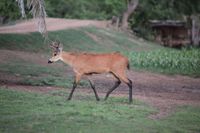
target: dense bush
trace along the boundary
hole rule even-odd
[[[0,24],[6,23],[7,22],[11,20],[15,20],[20,18],[20,14],[19,9],[15,1],[16,0],[1,0],[0,3]]]
[[[51,0],[45,0],[47,8],[47,12],[50,17],[57,17],[68,18],[87,19],[110,19],[113,15],[117,15],[123,12],[124,6],[125,8],[125,3],[124,1],[114,0],[81,0],[76,1],[72,0],[62,0],[58,2],[59,1]]]

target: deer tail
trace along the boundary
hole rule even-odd
[[[129,71],[130,69],[130,63],[128,61],[127,67]]]

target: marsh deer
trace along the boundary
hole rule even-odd
[[[118,52],[108,53],[103,54],[85,53],[79,53],[67,52],[63,51],[60,42],[56,41],[51,43],[50,46],[52,48],[53,52],[53,57],[48,60],[48,63],[52,63],[57,61],[60,60],[72,67],[74,72],[75,72],[75,78],[72,89],[68,98],[68,100],[71,100],[73,93],[82,76],[85,75],[97,74],[106,73],[111,73],[116,79],[116,81],[113,87],[109,89],[105,97],[105,100],[109,97],[110,93],[114,90],[123,82],[128,85],[129,89],[129,101],[131,104],[132,100],[132,82],[131,80],[127,78],[126,71],[129,67],[129,62],[127,58]],[[94,85],[91,81],[92,80],[88,79],[91,87],[93,89],[96,99],[96,100],[100,100]]]

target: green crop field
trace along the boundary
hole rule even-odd
[[[200,74],[200,49],[194,49],[196,48],[178,50],[174,49],[165,48],[161,49],[148,52],[131,52],[129,53],[129,57],[131,61],[133,67],[140,69],[151,70],[157,72],[159,72],[171,74],[178,74],[194,76],[199,76]]]

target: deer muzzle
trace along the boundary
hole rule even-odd
[[[48,64],[54,63],[52,61],[48,60]]]

